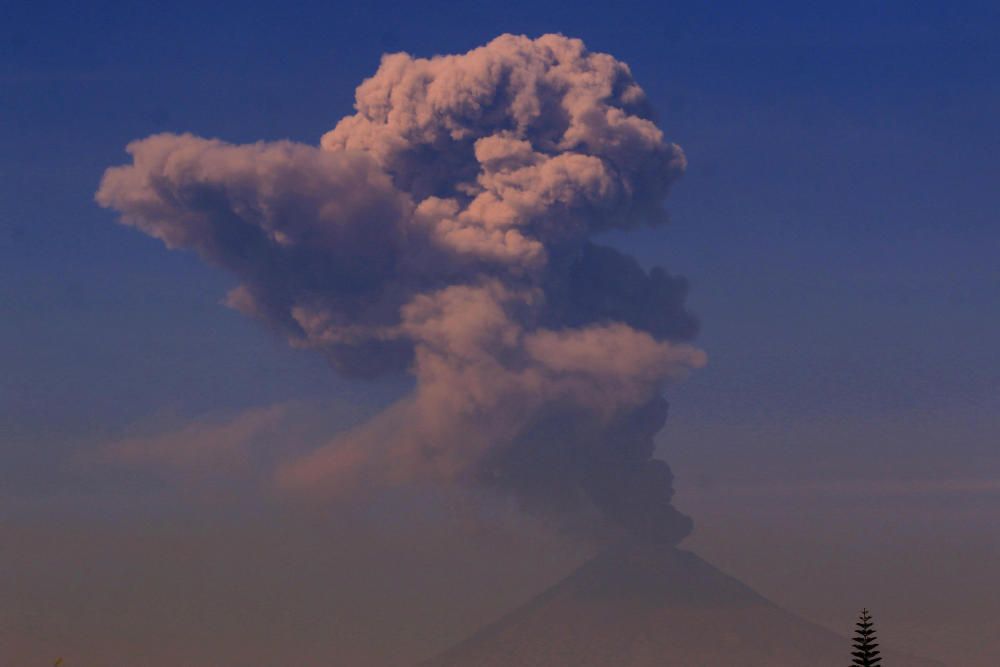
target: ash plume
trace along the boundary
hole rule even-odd
[[[367,423],[277,470],[277,482],[284,487],[338,494],[361,486],[423,480],[482,484],[520,499],[525,505],[595,526],[622,527],[659,542],[675,543],[690,531],[690,521],[671,507],[671,471],[653,456],[653,438],[666,419],[665,383],[704,363],[704,353],[688,344],[698,326],[685,304],[687,282],[657,267],[648,272],[634,259],[593,239],[603,231],[664,223],[663,199],[686,165],[681,149],[665,140],[627,66],[609,55],[588,52],[581,41],[551,34],[536,39],[506,34],[466,54],[417,59],[402,52],[384,56],[377,72],[356,89],[356,114],[341,119],[317,147],[285,141],[235,145],[185,134],[158,134],[128,145],[133,163],[107,170],[95,199],[120,213],[122,222],[233,274],[241,283],[227,296],[227,304],[279,332],[294,346],[319,351],[340,373],[360,377],[409,372],[417,379],[414,392]]]

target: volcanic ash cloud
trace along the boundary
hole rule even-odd
[[[317,147],[284,141],[237,145],[190,135],[158,134],[128,145],[133,163],[107,170],[96,197],[100,205],[118,210],[122,221],[176,248],[189,249],[236,276],[241,284],[228,295],[227,304],[283,334],[293,346],[318,351],[342,374],[365,377],[406,372],[416,376],[415,392],[371,421],[276,472],[281,486],[337,494],[359,487],[417,480],[477,483],[518,497],[524,504],[592,527],[620,526],[662,543],[676,542],[690,530],[690,521],[673,509],[670,470],[653,456],[653,437],[666,419],[665,383],[704,363],[704,353],[688,344],[698,325],[685,306],[686,282],[657,267],[647,272],[633,258],[591,239],[600,232],[663,223],[662,201],[686,165],[681,149],[665,140],[627,66],[607,54],[589,53],[581,41],[551,34],[537,39],[506,35],[463,55],[415,58],[403,53],[385,55],[377,72],[356,89],[356,114],[341,119]]]

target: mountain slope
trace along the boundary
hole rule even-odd
[[[724,574],[690,552],[623,544],[598,556],[538,597],[439,657],[424,663],[424,667],[736,667],[843,667],[850,662],[850,640],[781,609],[735,579]],[[887,667],[931,667],[940,663],[886,653]]]

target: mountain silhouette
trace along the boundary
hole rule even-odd
[[[422,667],[683,667],[843,667],[850,662],[850,640],[788,612],[690,552],[678,549],[622,543],[600,554],[553,587],[445,653],[424,663]],[[942,667],[942,663],[886,652],[884,662],[892,667]]]

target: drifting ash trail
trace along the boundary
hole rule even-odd
[[[687,282],[661,268],[644,269],[634,258],[594,240],[599,233],[665,223],[663,200],[685,167],[684,153],[664,137],[627,65],[606,54],[589,52],[580,40],[549,34],[536,39],[506,34],[466,54],[418,58],[402,53],[385,55],[377,72],[356,89],[356,113],[344,118],[314,146],[285,141],[235,145],[185,134],[159,134],[128,145],[133,163],[107,170],[95,198],[120,213],[121,221],[178,249],[192,250],[239,281],[226,303],[284,336],[294,346],[317,351],[340,373],[355,377],[410,373],[417,379],[414,393],[370,421],[300,459],[282,462],[273,479],[285,491],[349,498],[355,490],[413,482],[478,484],[519,499],[526,508],[564,519],[564,525],[604,537],[632,531],[658,543],[675,544],[691,531],[691,521],[672,508],[672,477],[666,464],[653,458],[653,438],[665,422],[664,386],[705,363],[705,353],[689,344],[698,327],[686,304]]]

